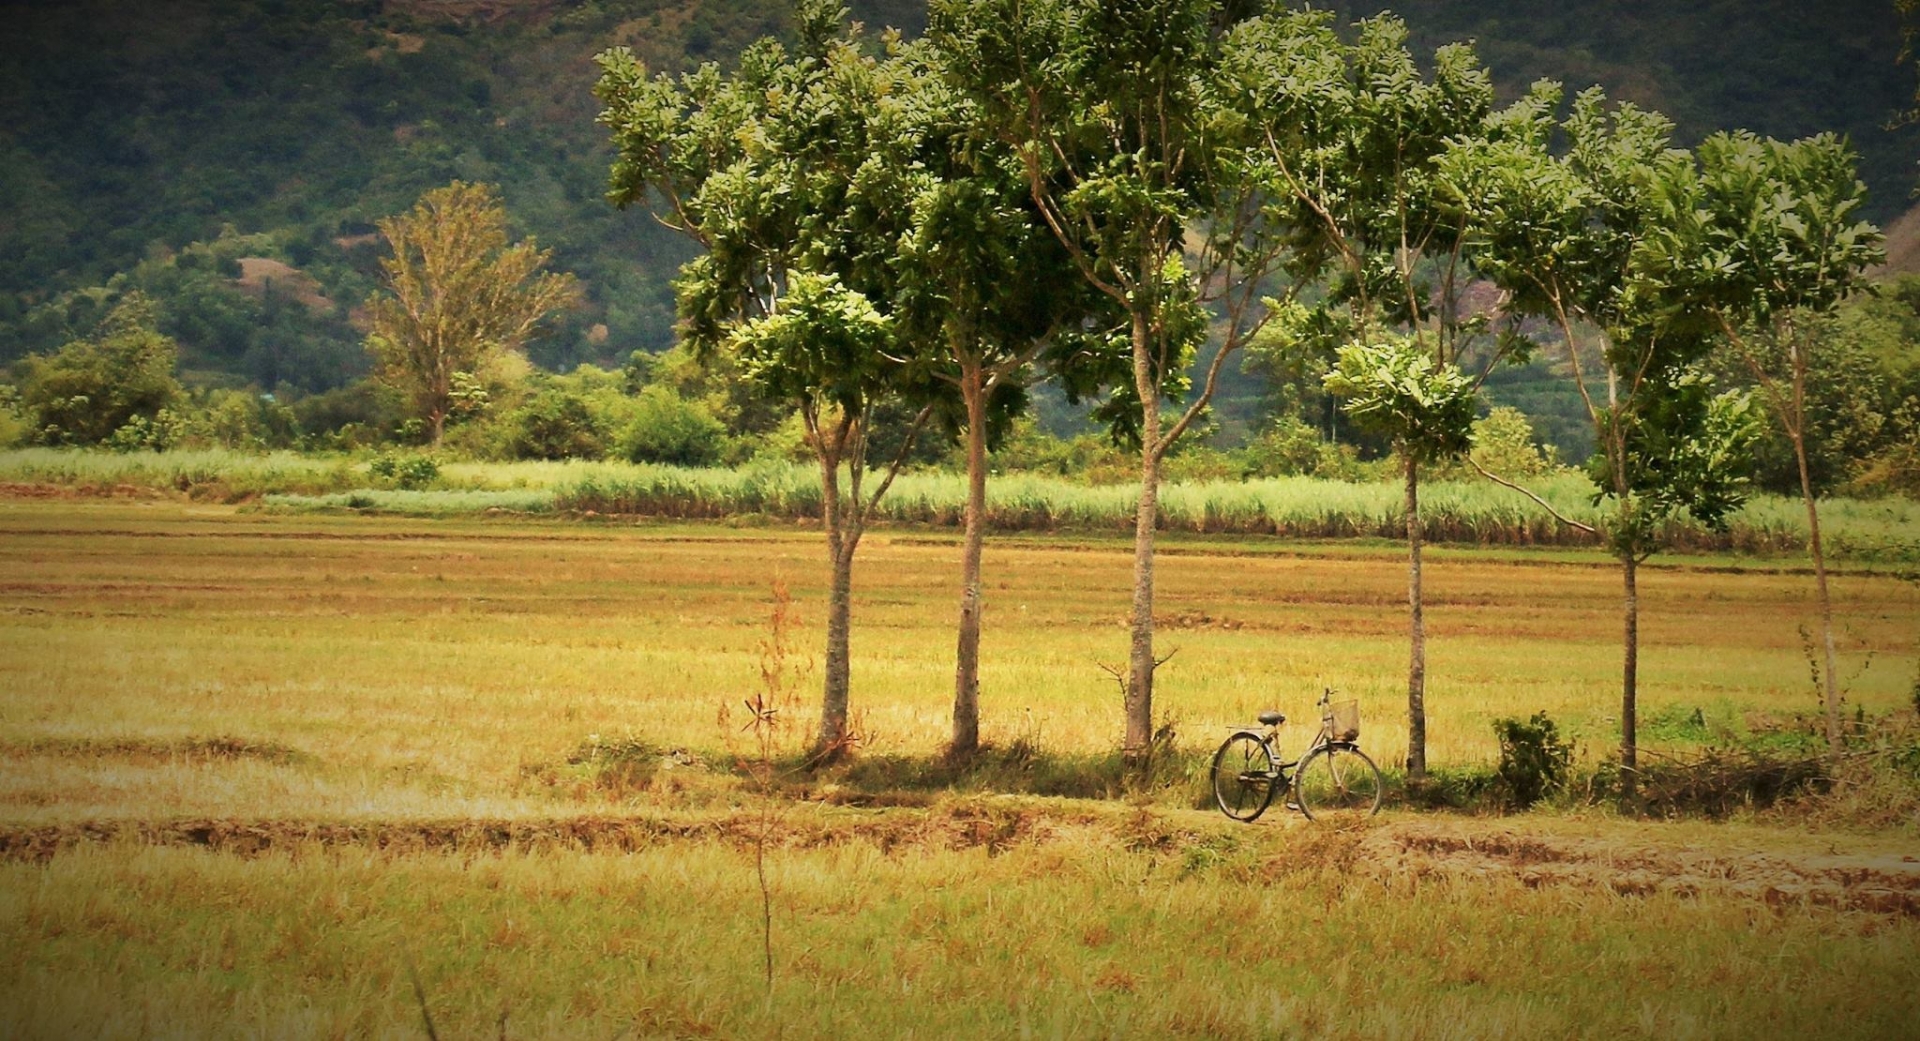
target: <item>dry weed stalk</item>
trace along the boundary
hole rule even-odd
[[[764,975],[768,1002],[772,1001],[774,976],[771,931],[771,891],[766,858],[783,816],[777,790],[780,757],[788,753],[793,734],[805,732],[797,727],[800,701],[799,689],[812,670],[812,660],[797,655],[793,647],[793,630],[800,624],[785,579],[775,576],[771,586],[772,603],[766,636],[759,644],[759,689],[741,701],[749,719],[737,730],[731,726],[730,706],[723,703],[719,717],[738,769],[747,776],[758,797],[750,834],[754,845],[756,879],[760,900]],[[736,745],[739,734],[750,734],[748,747],[743,750]]]

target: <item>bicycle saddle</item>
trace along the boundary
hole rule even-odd
[[[1282,713],[1275,711],[1268,711],[1259,714],[1257,718],[1261,724],[1272,726],[1276,726],[1284,723],[1286,717]]]

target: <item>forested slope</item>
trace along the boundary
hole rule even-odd
[[[556,250],[556,265],[582,277],[587,301],[533,355],[550,368],[585,360],[608,362],[671,342],[671,275],[687,248],[640,213],[615,213],[602,200],[607,154],[594,118],[592,54],[615,44],[631,46],[659,68],[727,58],[752,38],[782,29],[779,5],[737,0],[179,0],[165,4],[78,0],[9,4],[0,71],[0,361],[55,346],[91,325],[115,296],[137,287],[154,296],[197,379],[316,389],[340,383],[364,367],[353,311],[368,291],[380,247],[372,223],[453,177],[499,183],[516,223]],[[1912,76],[1894,63],[1899,37],[1891,0],[1750,0],[1697,4],[1578,0],[1546,5],[1515,0],[1406,0],[1396,5],[1423,46],[1473,37],[1508,94],[1541,76],[1593,83],[1672,114],[1686,139],[1729,125],[1787,137],[1829,128],[1852,134],[1874,193],[1873,216],[1886,222],[1905,209],[1920,148],[1920,130],[1886,131],[1887,117],[1912,99]],[[914,0],[854,2],[856,17],[917,31],[926,16]],[[1347,17],[1375,13],[1376,4],[1334,4]]]

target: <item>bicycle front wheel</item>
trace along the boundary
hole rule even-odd
[[[1211,772],[1213,790],[1217,805],[1229,818],[1248,823],[1258,818],[1271,803],[1278,772],[1270,748],[1255,734],[1242,732],[1232,735],[1218,750],[1213,760]]]
[[[1293,783],[1296,801],[1303,814],[1310,819],[1334,822],[1364,818],[1376,813],[1382,801],[1383,779],[1376,765],[1361,750],[1349,745],[1329,745],[1316,750],[1300,764]]]

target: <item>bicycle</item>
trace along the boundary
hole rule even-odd
[[[1211,779],[1217,805],[1229,818],[1250,823],[1262,815],[1279,792],[1291,791],[1288,808],[1297,808],[1310,820],[1358,819],[1378,813],[1384,784],[1378,767],[1356,746],[1359,730],[1357,702],[1331,702],[1332,690],[1327,689],[1316,706],[1321,709],[1321,728],[1300,759],[1283,763],[1275,751],[1275,740],[1286,717],[1277,711],[1261,712],[1257,719],[1267,730],[1237,726],[1212,758]]]

